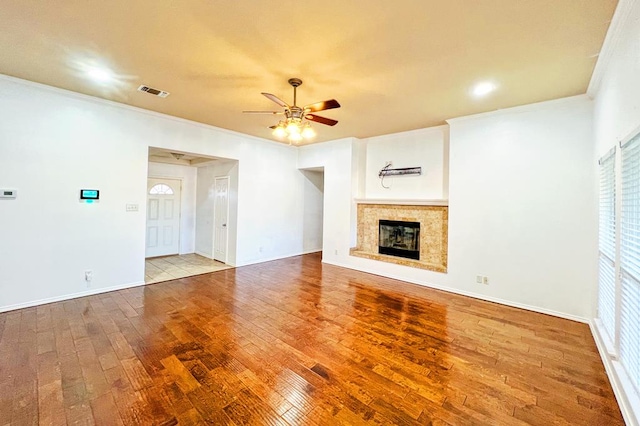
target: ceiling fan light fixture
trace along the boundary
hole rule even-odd
[[[292,142],[296,143],[302,140],[303,138],[301,134],[299,133],[290,133],[288,137],[289,141]]]
[[[313,138],[317,135],[315,131],[307,121],[301,133],[302,137],[308,140]]]
[[[274,127],[273,134],[274,136],[279,139],[283,139],[287,137],[287,131],[283,122],[281,120],[275,128]]]
[[[286,130],[289,135],[296,134],[300,134],[301,130],[300,129],[300,125],[298,121],[294,119],[291,119],[287,121],[287,123]]]
[[[277,125],[272,127],[273,129],[272,135],[281,140],[288,140],[290,144],[299,142],[304,139],[309,140],[316,136],[316,132],[311,126],[310,122],[290,117],[283,121],[280,121]]]
[[[296,143],[304,139],[309,140],[316,136],[316,132],[311,126],[311,122],[318,123],[329,126],[333,126],[337,124],[337,120],[315,115],[315,112],[338,108],[340,108],[339,102],[334,99],[331,99],[307,105],[303,107],[297,106],[297,87],[301,85],[303,81],[298,78],[292,78],[287,81],[294,88],[293,105],[289,105],[278,97],[269,93],[262,92],[263,95],[280,106],[284,108],[284,111],[243,111],[244,113],[263,114],[277,114],[284,115],[286,118],[280,121],[274,126],[269,126],[273,130],[272,135],[281,140],[287,139],[290,143]]]

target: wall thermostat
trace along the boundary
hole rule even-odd
[[[0,199],[15,199],[17,196],[17,190],[11,189],[0,189]]]
[[[88,203],[97,202],[99,199],[99,190],[91,189],[81,189],[80,192],[80,200],[85,202]]]

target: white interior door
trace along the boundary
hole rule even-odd
[[[172,179],[148,178],[147,201],[146,247],[146,257],[152,257],[179,254],[181,181]]]
[[[229,186],[229,176],[217,177],[214,180],[215,195],[214,204],[214,259],[226,263],[227,259],[228,222],[228,208]]]

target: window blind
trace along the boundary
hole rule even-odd
[[[640,134],[622,146],[622,166],[621,170],[622,184],[621,234],[620,257],[621,281],[620,341],[619,346],[620,360],[636,389],[640,391]]]
[[[599,270],[598,305],[598,316],[612,343],[615,338],[615,310],[616,306],[615,257],[616,244],[615,227],[615,148],[600,160],[600,184],[599,207]]]

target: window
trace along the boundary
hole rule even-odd
[[[599,280],[598,303],[598,316],[611,342],[615,342],[615,324],[616,318],[615,314],[616,296],[615,267],[616,245],[615,224],[615,148],[614,148],[599,161],[600,167],[599,227]]]
[[[165,184],[160,183],[155,185],[149,190],[149,194],[152,195],[173,195],[174,193],[172,189],[172,188]]]
[[[621,279],[620,288],[621,294],[620,317],[620,339],[619,344],[620,360],[636,389],[640,390],[640,134],[622,146],[622,165],[621,169],[622,185],[622,201],[620,231],[620,275]]]
[[[600,336],[604,338],[610,357],[618,361],[613,367],[621,379],[620,383],[632,406],[640,404],[640,134],[636,131],[631,138],[620,144],[620,150],[613,149],[600,160],[599,243],[598,317],[596,324]]]

